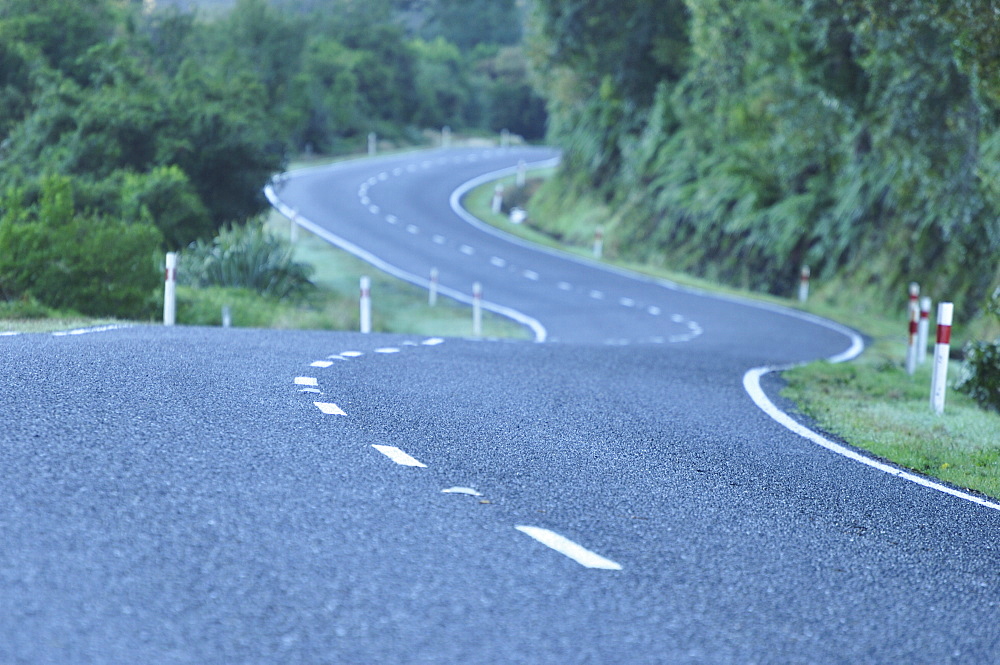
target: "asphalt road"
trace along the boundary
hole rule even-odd
[[[851,344],[841,331],[779,311],[694,294],[531,250],[466,224],[449,206],[452,191],[478,174],[552,156],[536,149],[439,151],[344,164],[291,177],[276,192],[309,225],[419,281],[437,266],[445,288],[466,296],[479,280],[492,306],[516,309],[545,344],[339,333],[146,327],[0,338],[3,424],[0,445],[0,663],[784,663],[865,662],[988,663],[1000,661],[997,531],[1000,511],[912,483],[836,454],[788,431],[758,409],[741,384],[747,369],[839,354]]]

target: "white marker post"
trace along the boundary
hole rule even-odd
[[[221,319],[223,328],[230,328],[232,323],[231,310],[230,306],[224,305],[221,310]]]
[[[372,132],[368,134],[367,142],[367,146],[368,152],[369,157],[374,157],[377,152],[377,137],[376,133]]]
[[[370,281],[369,277],[365,276],[360,279],[360,332],[366,334],[371,333],[371,309],[370,286]]]
[[[510,132],[506,129],[502,129],[500,135],[500,148],[508,148],[510,144]]]
[[[516,181],[517,187],[522,188],[526,185],[526,162],[520,159],[517,167],[517,172]]]
[[[479,282],[475,282],[473,286],[473,337],[479,337],[482,335],[482,287]]]
[[[918,326],[917,357],[917,362],[921,365],[926,362],[929,327],[929,318],[932,302],[930,297],[923,297],[920,301],[920,318]]]
[[[503,184],[497,184],[494,190],[493,198],[491,204],[491,209],[494,214],[501,214],[503,201],[504,188]]]
[[[604,233],[602,227],[598,226],[595,230],[594,237],[593,252],[593,256],[598,259],[601,259],[603,254],[603,243]]]
[[[174,251],[166,253],[165,284],[164,311],[164,326],[175,326],[176,318],[176,277],[177,255]]]
[[[912,376],[915,372],[917,361],[917,337],[919,322],[919,306],[918,302],[919,292],[919,286],[916,282],[909,284],[908,323],[908,340],[905,365],[907,373]]]
[[[811,268],[807,265],[803,265],[800,274],[800,280],[798,294],[798,298],[799,302],[803,303],[807,302],[809,295],[809,291],[811,272]]]
[[[437,268],[431,268],[430,275],[428,302],[429,306],[435,306],[437,301],[439,281],[439,272]]]
[[[953,314],[953,303],[943,302],[938,304],[937,323],[937,336],[934,354],[930,400],[932,409],[939,415],[943,413],[945,402],[947,370],[950,353],[950,343]]]

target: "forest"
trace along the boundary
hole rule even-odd
[[[994,0],[536,0],[529,46],[540,89],[546,90],[550,118],[549,139],[565,149],[562,173],[543,193],[551,208],[591,194],[616,214],[607,235],[620,255],[771,293],[790,295],[801,265],[809,265],[818,281],[839,282],[847,294],[865,291],[881,303],[898,303],[909,281],[921,282],[927,295],[954,301],[963,319],[974,315],[1000,279],[1000,3]]]
[[[953,299],[961,319],[973,316],[1000,281],[1000,4],[995,0],[229,0],[0,0],[0,302],[35,301],[96,315],[147,316],[154,311],[162,252],[209,239],[227,225],[244,222],[266,209],[260,187],[295,155],[360,150],[369,131],[401,144],[420,145],[428,128],[490,133],[503,129],[563,148],[564,164],[538,195],[538,206],[557,211],[590,199],[610,212],[605,227],[608,252],[757,290],[789,296],[802,265],[809,264],[815,280],[892,304],[913,280],[936,299]]]
[[[337,154],[362,149],[369,131],[399,145],[420,145],[428,128],[473,132],[511,131],[532,140],[544,137],[545,102],[531,89],[522,42],[523,12],[513,0],[337,0],[286,2],[244,0],[194,11],[148,0],[0,0],[0,302],[34,302],[94,315],[147,318],[155,313],[163,252],[211,238],[227,225],[243,223],[267,209],[261,187],[296,154]]]

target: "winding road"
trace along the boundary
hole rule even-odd
[[[141,326],[0,337],[3,423],[0,440],[0,663],[988,663],[1000,661],[1000,512],[994,504],[925,483],[856,453],[802,437],[757,406],[760,401],[790,411],[777,395],[781,380],[765,368],[857,353],[859,340],[850,331],[796,312],[699,293],[521,243],[470,219],[456,203],[471,184],[524,163],[546,163],[557,156],[547,148],[473,148],[416,152],[292,173],[267,190],[274,204],[299,224],[398,276],[422,285],[437,267],[443,294],[468,302],[473,281],[482,283],[487,306],[530,327],[536,343],[347,333]]]

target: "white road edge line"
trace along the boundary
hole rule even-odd
[[[761,378],[771,372],[789,369],[794,365],[775,367],[758,367],[747,371],[743,378],[744,388],[757,406],[776,422],[793,432],[832,452],[906,481],[996,510],[1000,510],[999,504],[961,490],[950,487],[927,477],[918,475],[874,459],[829,439],[797,422],[773,403],[761,387]],[[832,363],[844,362],[857,357],[864,350],[864,343],[857,333],[838,324],[802,313],[799,318],[805,318],[846,335],[851,339],[851,346],[843,352],[828,359]]]
[[[397,447],[372,444],[372,447],[385,455],[399,465],[422,468],[428,467]]]
[[[515,528],[541,543],[588,568],[611,570],[623,570],[621,565],[597,554],[562,536],[547,529],[528,526],[516,526]]]

